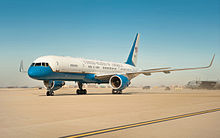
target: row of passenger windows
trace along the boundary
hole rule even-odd
[[[101,67],[97,66],[90,66],[89,64],[88,68],[93,68],[96,69],[94,68],[98,69]]]
[[[32,63],[31,66],[41,66],[48,67],[50,65],[47,63],[41,62],[43,63]]]
[[[104,67],[106,66],[102,67],[104,70],[116,70],[118,68],[110,67]],[[131,69],[127,68],[122,68],[119,70],[126,71],[133,71]],[[97,66],[90,66],[89,64],[88,68],[91,68],[96,69],[94,68],[98,69],[101,67]]]
[[[116,70],[116,68],[110,67],[103,67],[103,69],[114,70]]]

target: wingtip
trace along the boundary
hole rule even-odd
[[[215,58],[215,54],[214,54],[210,64],[208,67],[211,67]]]
[[[19,72],[26,72],[28,71],[24,71],[23,62],[23,60],[21,60],[19,70]]]

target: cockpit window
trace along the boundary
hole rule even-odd
[[[47,63],[43,62],[41,63],[32,63],[31,66],[41,66],[48,67],[50,65]]]
[[[35,63],[32,63],[31,66],[35,66]]]
[[[41,66],[41,63],[36,63],[35,66]]]

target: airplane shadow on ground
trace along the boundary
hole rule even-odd
[[[141,92],[128,92],[120,94],[105,93],[89,93],[85,94],[89,96],[90,95],[130,95],[137,94],[141,94]],[[59,94],[61,93],[57,94],[55,92],[54,96],[80,96],[82,95],[78,95],[75,93],[65,93]],[[38,95],[41,96],[47,96],[44,94],[40,94],[42,95]]]

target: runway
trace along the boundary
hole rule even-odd
[[[148,121],[136,123],[127,125],[119,126],[111,128],[104,129],[88,132],[83,133],[79,134],[72,135],[63,137],[60,138],[77,138],[89,136],[105,133],[116,131],[120,130],[125,129],[147,125],[158,123],[172,120],[188,117],[195,116],[195,115],[199,115],[208,113],[220,111],[220,108],[215,108],[217,109],[212,109],[204,111],[197,112],[193,113],[191,113],[180,115],[170,117],[159,119]]]
[[[153,137],[157,138],[162,137],[198,137],[202,138],[213,137],[220,137],[220,114],[219,110],[220,104],[220,90],[177,90],[173,91],[153,90],[146,91],[136,88],[128,88],[123,95],[112,95],[110,89],[91,89],[93,88],[88,89],[89,95],[76,95],[73,89],[66,88],[58,90],[53,97],[46,97],[44,89],[40,90],[36,89],[0,89],[0,137],[74,137],[116,137]]]

